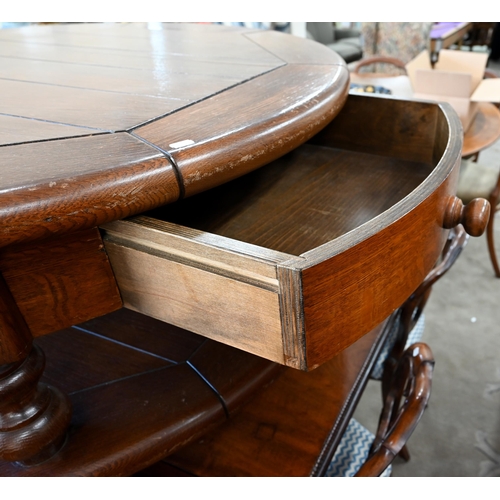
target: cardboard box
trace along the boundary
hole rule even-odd
[[[484,79],[484,74],[489,54],[456,50],[440,50],[439,55],[439,60],[432,69],[429,53],[425,50],[405,66],[413,89],[414,97],[428,100],[443,101],[450,103],[457,113],[466,132],[475,116],[479,102],[500,102],[500,79]]]

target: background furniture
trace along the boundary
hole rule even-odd
[[[500,176],[499,172],[471,160],[463,160],[461,166],[457,195],[466,203],[471,200],[480,197],[488,199],[492,209],[492,213],[488,222],[486,235],[489,254],[496,278],[500,278],[500,269],[496,253],[494,237],[494,233],[495,213],[500,209],[499,205],[500,187]]]
[[[500,139],[500,111],[497,104],[480,102],[476,116],[464,136],[462,158],[477,160],[481,151],[489,147]],[[386,66],[394,66],[400,72],[404,71],[404,63],[397,59],[375,56],[361,60],[353,69],[351,75],[351,82],[366,85],[379,86],[391,90],[392,94],[397,97],[411,99],[412,91],[408,77],[404,74],[400,75],[381,73],[363,73],[362,69],[375,65],[382,66],[382,72]],[[476,198],[484,198],[489,199],[491,205],[495,211],[498,206],[498,172],[489,168],[485,168],[480,165],[473,165],[469,162],[464,160],[461,167],[458,189],[458,195],[466,204]],[[500,277],[500,270],[496,255],[493,230],[495,218],[493,213],[488,221],[487,238],[488,250],[496,277]],[[497,78],[496,74],[486,69],[484,78]]]
[[[359,60],[363,55],[361,35],[360,31],[356,29],[342,28],[336,28],[334,22],[315,22],[311,23],[306,23],[306,33],[307,37],[325,45],[329,48],[337,53],[348,63]]]
[[[405,350],[415,343],[421,342],[425,326],[424,308],[432,291],[432,287],[440,278],[446,274],[456,261],[466,244],[469,238],[463,227],[458,226],[450,231],[449,237],[440,259],[418,288],[410,296],[396,313],[397,318],[370,375],[371,378],[382,382],[382,398],[385,402],[391,386],[396,368]],[[399,452],[402,458],[408,461],[410,457],[407,447],[403,446]]]
[[[378,23],[362,23],[363,49],[363,57],[378,56],[393,57],[401,60],[406,64],[423,50],[428,48],[430,31],[433,23],[408,23],[380,22]]]
[[[463,46],[468,46],[471,51],[473,50],[474,46],[481,46],[485,47],[489,49],[492,39],[494,28],[496,23],[492,22],[472,22],[472,28],[466,36],[462,43]]]

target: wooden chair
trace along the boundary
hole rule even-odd
[[[336,451],[326,475],[331,477],[370,476],[385,476],[390,475],[390,466],[394,459],[402,450],[422,417],[430,397],[434,360],[432,352],[428,345],[423,343],[415,343],[408,348],[400,359],[393,374],[390,387],[386,396],[377,431],[369,450],[366,443],[369,439],[367,432],[359,423],[352,419]]]
[[[399,74],[407,74],[405,64],[402,60],[393,57],[379,56],[372,56],[363,59],[357,63],[351,71],[352,73],[359,74],[364,74],[361,69],[371,65],[380,64],[387,64],[400,70]],[[392,71],[390,74],[385,74],[384,72],[374,71],[369,73],[370,75],[385,76],[396,76]]]
[[[487,225],[486,234],[489,254],[496,278],[500,278],[500,268],[495,250],[494,231],[495,213],[500,210],[500,172],[494,170],[472,160],[462,160],[458,186],[457,195],[465,204],[474,199],[480,197],[488,199],[492,211]]]
[[[425,317],[423,311],[432,290],[432,286],[451,268],[467,243],[469,238],[463,227],[460,225],[451,230],[439,261],[421,284],[405,302],[398,312],[398,319],[395,323],[382,351],[379,356],[371,373],[371,379],[382,380],[383,393],[385,398],[396,366],[404,351],[412,344],[418,342],[422,339],[425,326]]]
[[[432,286],[451,268],[470,238],[461,225],[451,230],[446,244],[443,250],[441,259],[420,285],[397,312],[397,319],[379,356],[372,370],[370,378],[382,381],[382,396],[384,400],[387,396],[396,367],[405,350],[412,344],[421,341],[425,327],[425,321],[424,308],[432,290]],[[401,458],[408,461],[410,457],[407,447],[403,447],[401,451]]]
[[[399,59],[393,57],[379,56],[373,56],[361,60],[351,71],[351,88],[357,92],[359,91],[375,93],[390,93],[402,99],[411,100],[413,93],[409,78],[407,76],[404,62]]]
[[[470,202],[472,199],[481,197],[488,199],[492,210],[486,230],[488,250],[496,278],[500,278],[500,268],[496,254],[494,239],[494,226],[495,214],[500,208],[500,173],[496,170],[494,170],[478,163],[479,152],[470,157],[462,159],[457,195],[461,198],[464,204]],[[498,75],[493,71],[486,69],[484,73],[484,78],[498,78]],[[498,107],[500,107],[500,103],[493,103]]]

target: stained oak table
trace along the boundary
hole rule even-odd
[[[0,32],[0,56],[2,60],[0,119],[0,273],[0,473],[4,475],[129,475],[179,448],[226,419],[286,365],[306,371],[328,362],[380,325],[411,294],[436,262],[450,228],[462,223],[471,234],[481,234],[488,218],[488,203],[480,200],[463,207],[455,192],[462,143],[458,119],[449,106],[348,96],[349,76],[344,60],[321,44],[279,33],[194,24],[165,24],[159,31],[144,24],[38,26]]]

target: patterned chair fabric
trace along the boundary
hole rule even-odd
[[[363,57],[378,56],[382,56],[393,57],[401,60],[406,64],[415,57],[423,50],[428,48],[432,23],[400,22],[382,22],[376,23],[372,22],[370,23],[363,23],[361,28],[363,43]],[[399,70],[384,65],[384,73],[390,73],[399,74]],[[377,72],[377,70],[364,69],[370,71]]]
[[[395,322],[382,349],[381,353],[379,355],[370,375],[370,378],[377,380],[381,380],[383,374],[384,364],[388,357],[397,339],[398,326],[398,322]],[[425,316],[423,311],[414,327],[410,332],[404,350],[414,343],[421,341],[425,327]]]
[[[356,420],[352,418],[349,423],[329,466],[325,475],[327,477],[353,477],[367,458],[375,436]],[[393,466],[389,466],[379,477],[390,477]]]

